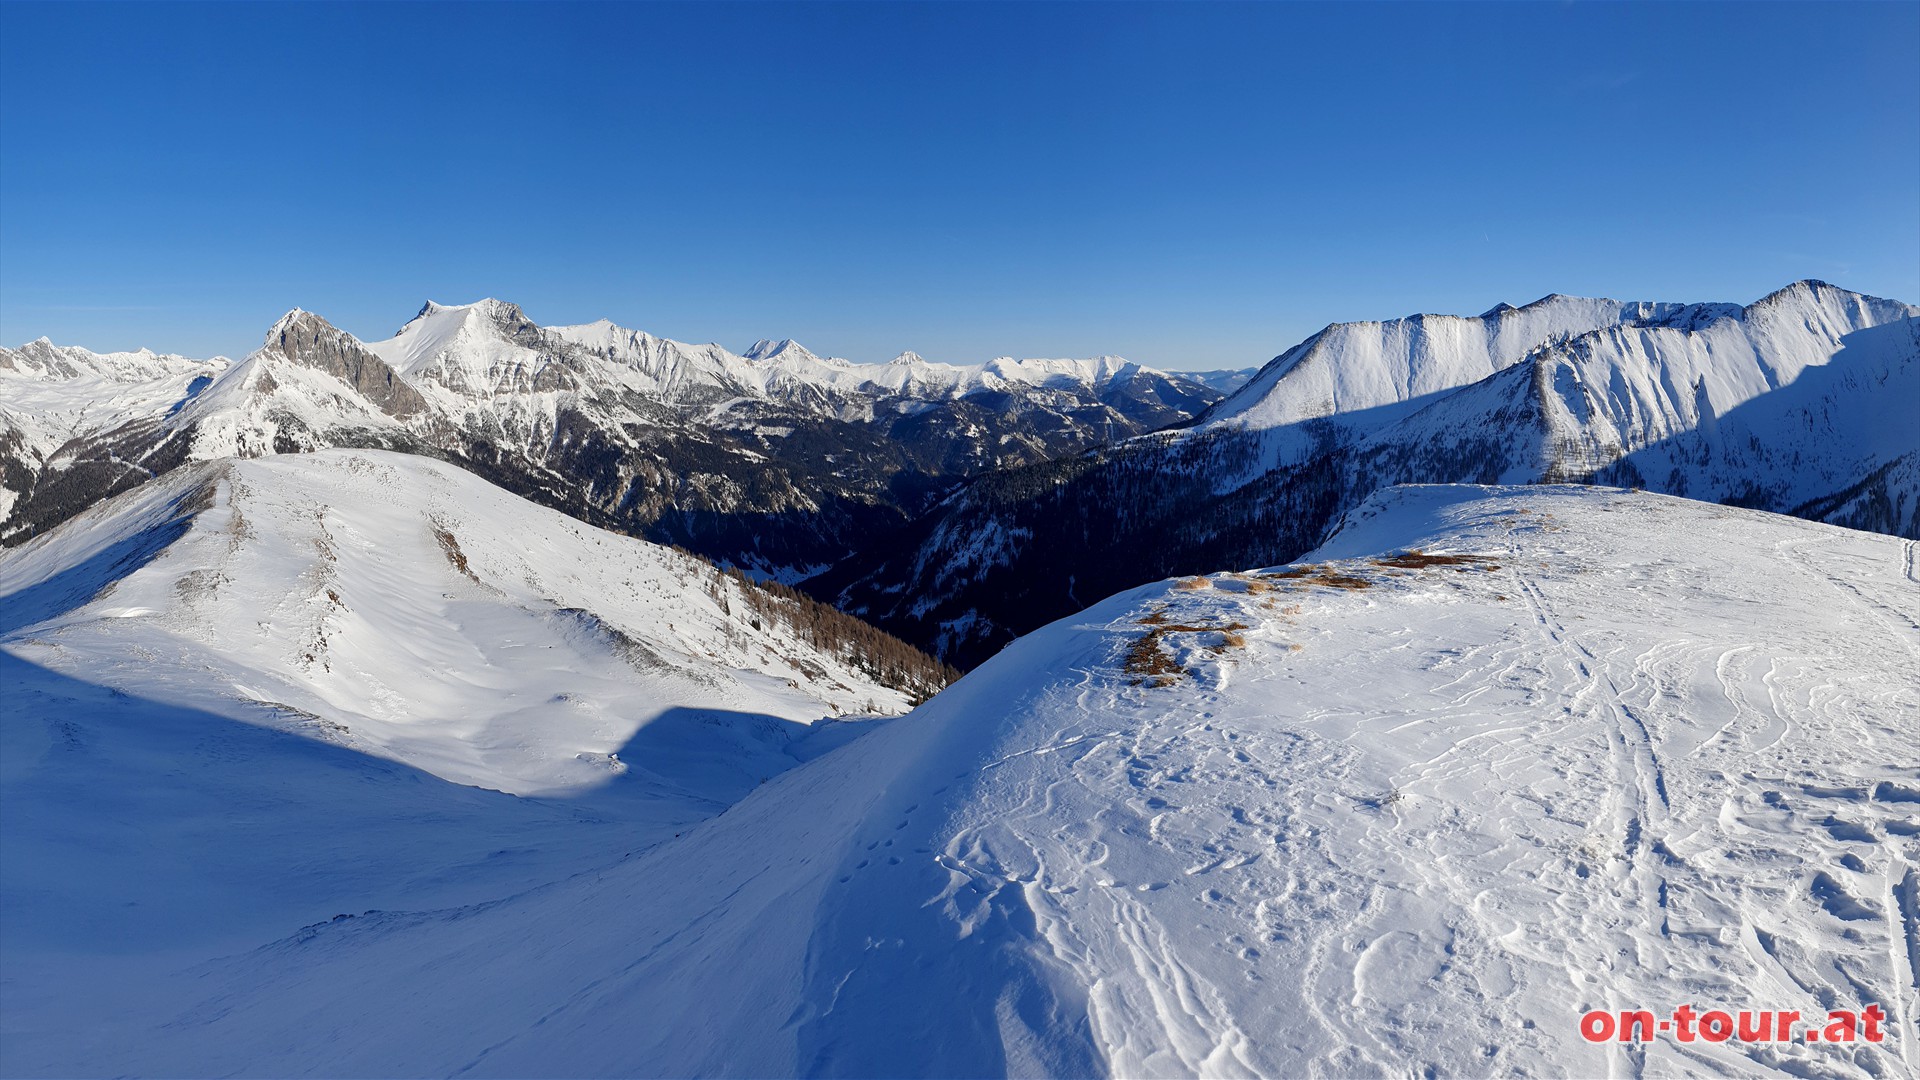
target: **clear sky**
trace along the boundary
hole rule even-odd
[[[1632,299],[1749,301],[1802,276],[1920,302],[1920,4],[794,5],[0,4],[0,339],[243,356],[284,309],[302,306],[363,337],[387,337],[424,302],[508,298],[548,325],[604,318],[671,337],[741,349],[757,337],[795,337],[817,351],[877,362],[909,348],[940,361],[1111,353],[1174,369],[1256,365],[1330,321],[1437,311],[1472,313],[1556,291]]]

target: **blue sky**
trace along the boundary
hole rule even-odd
[[[0,339],[243,356],[285,308],[303,306],[364,337],[386,337],[427,300],[511,299],[544,324],[599,319],[740,350],[757,337],[795,337],[816,350],[876,362],[909,347],[941,361],[1111,353],[1175,368],[1256,365],[1330,321],[1433,311],[1472,313],[1554,291],[1635,299],[1748,301],[1801,276],[1920,302],[1920,4],[1043,5],[0,5]]]

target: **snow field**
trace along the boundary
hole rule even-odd
[[[1131,590],[1023,639],[917,712],[776,778],[682,836],[568,879],[487,903],[411,909],[317,926],[153,982],[145,1003],[83,1049],[57,1039],[57,1009],[17,1061],[25,1071],[739,1075],[1441,1075],[1578,1074],[1889,1076],[1913,1071],[1920,787],[1920,597],[1902,541],[1684,500],[1602,489],[1432,487],[1381,493],[1304,565]],[[1587,1008],[1854,1008],[1881,1001],[1896,1034],[1883,1045],[1585,1044],[1576,1023]],[[1154,627],[1175,674],[1164,681],[1128,671]]]

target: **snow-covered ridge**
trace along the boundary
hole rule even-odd
[[[0,348],[0,378],[62,380],[88,377],[117,382],[139,382],[184,371],[200,372],[229,362],[222,358],[199,360],[173,354],[157,354],[145,348],[129,352],[96,353],[80,347],[55,345],[45,336],[16,348]]]
[[[773,780],[719,816],[655,848],[518,895],[434,909],[375,903],[185,969],[118,961],[127,999],[102,1025],[84,966],[36,965],[49,975],[11,1052],[23,1072],[567,1075],[1398,1075],[1904,1075],[1920,1009],[1911,946],[1920,864],[1914,836],[1920,753],[1920,612],[1911,543],[1761,513],[1603,488],[1425,488],[1387,491],[1351,512],[1341,533],[1302,565],[1151,584],[1024,638],[912,716]],[[1817,1018],[1872,1002],[1892,1017],[1886,1043],[1586,1043],[1577,1022],[1588,1008],[1774,1008]]]
[[[1081,359],[995,359],[972,366],[930,362],[909,351],[885,364],[862,364],[816,355],[794,341],[760,341],[739,356],[717,345],[688,344],[621,327],[608,320],[573,326],[538,327],[516,305],[491,298],[468,304],[428,303],[391,338],[365,343],[331,327],[315,314],[294,307],[268,330],[264,351],[289,353],[281,343],[290,329],[318,325],[378,358],[414,388],[453,402],[564,391],[606,394],[632,391],[667,400],[713,394],[792,399],[797,388],[871,397],[946,398],[1013,386],[1036,388],[1073,386],[1096,392],[1109,382],[1142,374],[1177,380],[1181,377],[1110,356]],[[172,378],[181,372],[217,374],[234,365],[227,360],[199,361],[147,352],[96,354],[77,348],[57,346],[43,339],[17,349],[0,349],[0,378],[7,379],[8,405],[23,395],[24,385],[89,377],[132,383]]]
[[[681,392],[690,384],[768,396],[790,393],[795,383],[852,394],[922,396],[958,396],[1013,384],[1036,386],[1067,384],[1096,388],[1113,379],[1145,371],[1176,379],[1180,375],[1145,369],[1121,358],[1107,356],[1076,360],[999,358],[973,366],[931,362],[908,350],[885,364],[858,364],[839,358],[818,356],[794,340],[760,340],[738,355],[715,344],[688,344],[621,327],[608,320],[569,326],[537,327],[516,306],[490,299],[464,305],[429,304],[393,338],[367,345],[409,378],[431,377],[462,386],[498,385],[503,370],[532,361],[546,338],[573,344],[650,376],[656,393]],[[447,367],[457,357],[464,368],[456,373]]]
[[[1275,359],[1250,382],[1207,413],[1201,425],[1258,430],[1394,406],[1471,384],[1512,366],[1538,350],[1595,333],[1670,330],[1676,333],[1706,333],[1723,323],[1754,327],[1774,352],[1807,355],[1805,333],[1795,340],[1784,324],[1801,319],[1808,331],[1835,339],[1846,331],[1911,317],[1920,307],[1868,297],[1811,280],[1794,283],[1746,307],[1728,304],[1627,303],[1554,294],[1520,308],[1502,305],[1477,318],[1421,314],[1388,322],[1335,323]],[[1788,362],[1790,369],[1776,373],[1776,383],[1789,381],[1805,361]]]
[[[749,624],[742,587],[696,559],[596,529],[518,498],[444,462],[390,452],[334,450],[187,467],[105,503],[0,557],[0,596],[9,596],[5,645],[17,656],[111,686],[151,666],[176,673],[169,695],[226,710],[263,702],[316,720],[326,737],[459,783],[519,793],[561,793],[603,784],[630,766],[645,772],[650,762],[611,759],[657,716],[718,706],[804,725],[830,715],[904,712],[908,698],[767,619]],[[760,768],[744,743],[738,769]]]
[[[1633,320],[1553,341],[1510,368],[1469,387],[1439,397],[1405,419],[1357,434],[1354,453],[1377,459],[1423,453],[1440,460],[1507,447],[1496,456],[1504,482],[1591,480],[1651,487],[1672,494],[1810,513],[1859,527],[1910,535],[1920,529],[1920,488],[1885,472],[1891,467],[1920,468],[1920,429],[1913,423],[1913,402],[1920,401],[1920,307],[1856,295],[1818,282],[1801,282],[1741,309],[1686,310],[1652,322]],[[1878,514],[1853,515],[1817,505],[1874,478],[1887,504]]]

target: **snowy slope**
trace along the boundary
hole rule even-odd
[[[906,697],[778,629],[749,626],[738,586],[695,559],[589,527],[510,495],[444,462],[378,451],[327,451],[199,465],[127,494],[0,558],[0,595],[8,595],[8,649],[17,657],[80,678],[136,691],[148,670],[167,673],[163,697],[217,707],[223,701],[276,705],[319,723],[330,740],[455,781],[522,794],[578,791],[650,762],[610,760],[653,717],[688,709],[717,708],[804,724],[828,714],[906,711]]]
[[[1328,438],[1372,438],[1384,444],[1404,437],[1390,428],[1418,406],[1435,409],[1440,422],[1470,428],[1472,421],[1447,401],[1448,394],[1525,363],[1579,368],[1573,376],[1590,388],[1592,409],[1575,409],[1570,426],[1603,425],[1592,438],[1641,445],[1692,429],[1707,417],[1796,380],[1804,370],[1829,363],[1849,334],[1920,316],[1920,307],[1856,294],[1819,282],[1802,280],[1745,307],[1729,304],[1656,304],[1551,296],[1519,309],[1503,306],[1478,318],[1424,315],[1383,323],[1336,324],[1279,357],[1243,388],[1211,409],[1196,429],[1265,432],[1283,460],[1323,447]]]
[[[1920,460],[1920,308],[1860,296],[1822,284],[1801,282],[1751,305],[1679,326],[1613,326],[1550,344],[1501,374],[1438,399],[1406,419],[1356,436],[1353,455],[1382,473],[1373,484],[1423,480],[1497,479],[1506,482],[1585,480],[1649,487],[1672,494],[1821,516],[1863,528],[1920,536],[1920,489],[1885,472],[1903,459]],[[1870,484],[1887,505],[1878,516],[1829,517],[1822,502]]]
[[[780,777],[676,841],[490,904],[377,911],[263,940],[256,950],[146,972],[104,1020],[76,981],[39,987],[6,1039],[9,1071],[477,1075],[1598,1075],[1612,1073],[1885,1076],[1912,1072],[1920,953],[1920,731],[1920,582],[1911,543],[1768,515],[1619,490],[1403,488],[1370,500],[1310,567],[1147,585],[1023,639],[912,716]],[[1586,1008],[1848,1008],[1882,1002],[1896,1031],[1887,1044],[1590,1046],[1575,1031]],[[1395,556],[1408,550],[1474,556],[1453,562]]]
[[[189,466],[98,506],[0,559],[0,863],[0,996],[10,1045],[23,998],[70,979],[94,1000],[138,971],[245,948],[284,929],[371,907],[477,903],[565,877],[709,817],[771,777],[907,709],[907,697],[751,602],[744,585],[685,555],[600,531],[527,503],[442,462],[377,451],[331,451]]]

